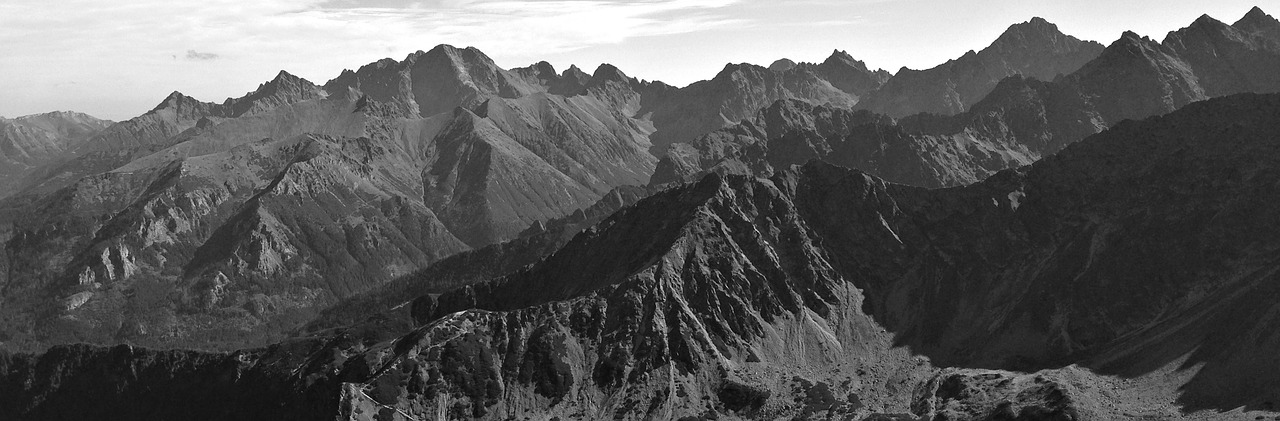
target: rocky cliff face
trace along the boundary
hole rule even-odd
[[[1034,18],[1029,21],[1011,26],[989,46],[977,52],[971,51],[963,56],[933,68],[919,71],[903,68],[857,106],[861,108],[898,118],[919,113],[950,115],[962,113],[986,96],[1003,78],[1015,75],[1049,81],[1058,76],[1072,73],[1099,55],[1103,49],[1103,45],[1090,41],[1083,41],[1061,33],[1055,25],[1040,18]]]
[[[373,322],[319,339],[226,356],[194,354],[182,359],[149,351],[66,348],[40,356],[6,356],[5,398],[17,417],[56,416],[71,406],[56,405],[92,383],[146,401],[181,402],[183,380],[157,390],[135,376],[103,376],[145,365],[161,379],[190,379],[215,392],[238,386],[263,393],[224,399],[227,408],[251,408],[264,395],[301,414],[357,419],[576,417],[633,419],[694,417],[908,419],[1107,419],[1121,417],[1176,418],[1214,415],[1181,410],[1266,410],[1280,397],[1280,367],[1267,362],[1277,339],[1270,333],[1277,233],[1273,232],[1280,151],[1280,96],[1239,95],[1194,104],[1167,116],[1120,125],[1019,171],[1005,171],[969,187],[933,190],[891,184],[864,173],[817,162],[781,171],[770,179],[713,175],[644,199],[583,232],[545,260],[503,278],[420,299],[412,305],[420,326],[392,341],[397,327]],[[280,417],[279,408],[265,408],[247,417]],[[202,416],[211,419],[232,417],[225,411]]]

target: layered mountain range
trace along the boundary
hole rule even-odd
[[[1225,386],[1262,347],[1211,348],[1184,361],[1204,367],[1192,376],[1163,371],[1190,351],[1179,341],[1224,341],[1215,323],[1245,323],[1227,307],[1265,310],[1244,289],[1265,287],[1267,241],[1224,224],[1226,220],[1265,222],[1268,205],[1229,199],[1238,193],[1264,202],[1275,97],[1238,96],[1142,123],[1126,121],[1170,113],[1196,101],[1244,92],[1280,92],[1280,22],[1256,8],[1233,25],[1204,17],[1158,42],[1129,33],[1106,47],[1062,34],[1042,18],[1013,26],[988,47],[929,70],[875,71],[841,50],[820,63],[729,64],[713,78],[681,88],[634,78],[611,65],[558,72],[547,62],[506,70],[477,49],[443,46],[345,71],[322,86],[285,72],[239,98],[206,103],[176,92],[144,115],[115,124],[66,113],[5,120],[0,213],[0,348],[37,352],[73,342],[204,349],[190,352],[80,346],[0,359],[8,407],[34,419],[56,417],[63,400],[106,380],[124,399],[191,398],[188,377],[220,389],[195,401],[229,400],[245,405],[199,416],[192,408],[157,406],[160,417],[455,417],[668,418],[722,414],[746,417],[1000,417],[1107,414],[1115,378],[1164,373],[1185,392],[1160,387],[1125,397],[1179,402],[1191,409],[1267,408],[1275,386],[1263,381]],[[1098,302],[1112,286],[1147,301]],[[88,366],[105,365],[144,375],[84,374]],[[1165,239],[1163,227],[1201,226]],[[1267,327],[1265,319],[1235,331],[1256,334]],[[105,400],[95,410],[122,410]],[[169,396],[147,395],[167,384]]]
[[[758,112],[753,119],[669,148],[651,182],[658,183],[693,179],[708,172],[769,174],[775,169],[817,158],[846,166],[865,169],[894,182],[923,186],[953,186],[973,183],[1003,169],[1025,165],[1125,119],[1139,119],[1172,111],[1190,102],[1241,92],[1279,92],[1280,81],[1272,70],[1280,66],[1280,22],[1256,8],[1232,26],[1203,15],[1188,27],[1171,33],[1162,44],[1129,32],[1075,72],[1046,81],[1019,74],[1002,79],[983,98],[956,115],[917,114],[897,119],[829,104],[816,106],[797,101],[780,102]],[[1023,39],[1032,27],[1041,35],[1052,26],[1039,20],[1014,26],[996,44],[974,57],[995,55],[1011,39]],[[942,74],[952,67],[978,58],[967,57],[929,71]],[[877,94],[890,92],[893,79]],[[876,108],[863,102],[855,108]]]
[[[697,182],[664,190],[619,211],[581,233],[544,260],[499,278],[415,300],[413,328],[378,319],[257,350],[226,354],[60,345],[41,355],[13,355],[0,358],[0,405],[22,420],[101,416],[203,419],[518,419],[530,417],[641,419],[720,418],[777,419],[1071,419],[1269,417],[1280,394],[1272,319],[1276,266],[1276,181],[1280,179],[1280,96],[1247,94],[1197,103],[1166,116],[1118,125],[1027,167],[1005,171],[967,187],[933,190],[884,182],[870,174],[817,161],[779,171],[771,178],[710,174]]]

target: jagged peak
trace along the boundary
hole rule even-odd
[[[314,85],[305,79],[292,74],[284,70],[280,70],[274,78],[269,81],[262,83],[252,94],[264,93],[271,90],[276,90],[283,86],[310,85]]]
[[[274,78],[259,85],[257,89],[240,98],[228,98],[224,103],[230,105],[241,101],[254,99],[272,95],[281,91],[295,88],[300,89],[317,89],[318,87],[309,81],[305,79],[292,74],[284,70],[280,70]]]
[[[1146,46],[1155,42],[1149,37],[1140,35],[1135,32],[1127,30],[1123,32],[1120,38],[1112,44],[1112,46],[1121,45],[1131,45]]]
[[[837,49],[821,64],[828,66],[839,64],[843,64],[854,68],[863,72],[868,72],[870,71],[864,62],[856,59],[850,55],[847,51]]]
[[[852,64],[856,63],[860,64],[861,62],[855,59],[846,51],[835,49],[832,53],[823,63],[847,63]]]
[[[562,74],[562,76],[567,77],[572,77],[580,79],[586,79],[591,76],[574,64],[571,64]]]
[[[175,90],[167,96],[149,112],[153,112],[168,108],[176,107],[184,104],[197,103],[201,102]]]

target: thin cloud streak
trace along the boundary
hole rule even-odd
[[[185,56],[186,60],[198,60],[202,61],[213,60],[219,59],[220,55],[212,53],[206,53],[198,52],[194,50],[188,50]]]

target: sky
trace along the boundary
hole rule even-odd
[[[12,117],[58,110],[80,111],[105,119],[123,120],[145,113],[174,90],[213,103],[245,94],[283,69],[321,85],[341,72],[387,57],[401,60],[408,54],[440,44],[478,47],[505,68],[522,67],[545,59],[561,71],[572,63],[589,72],[602,63],[614,64],[630,76],[681,86],[712,77],[728,63],[768,64],[779,58],[819,63],[835,50],[843,50],[875,69],[928,68],[989,44],[1009,26],[1039,15],[1070,35],[1109,44],[1127,30],[1158,39],[1206,14],[1232,24],[1256,4],[1275,16],[1264,0],[980,0],[640,0],[262,0],[3,0],[0,4],[0,116]]]

